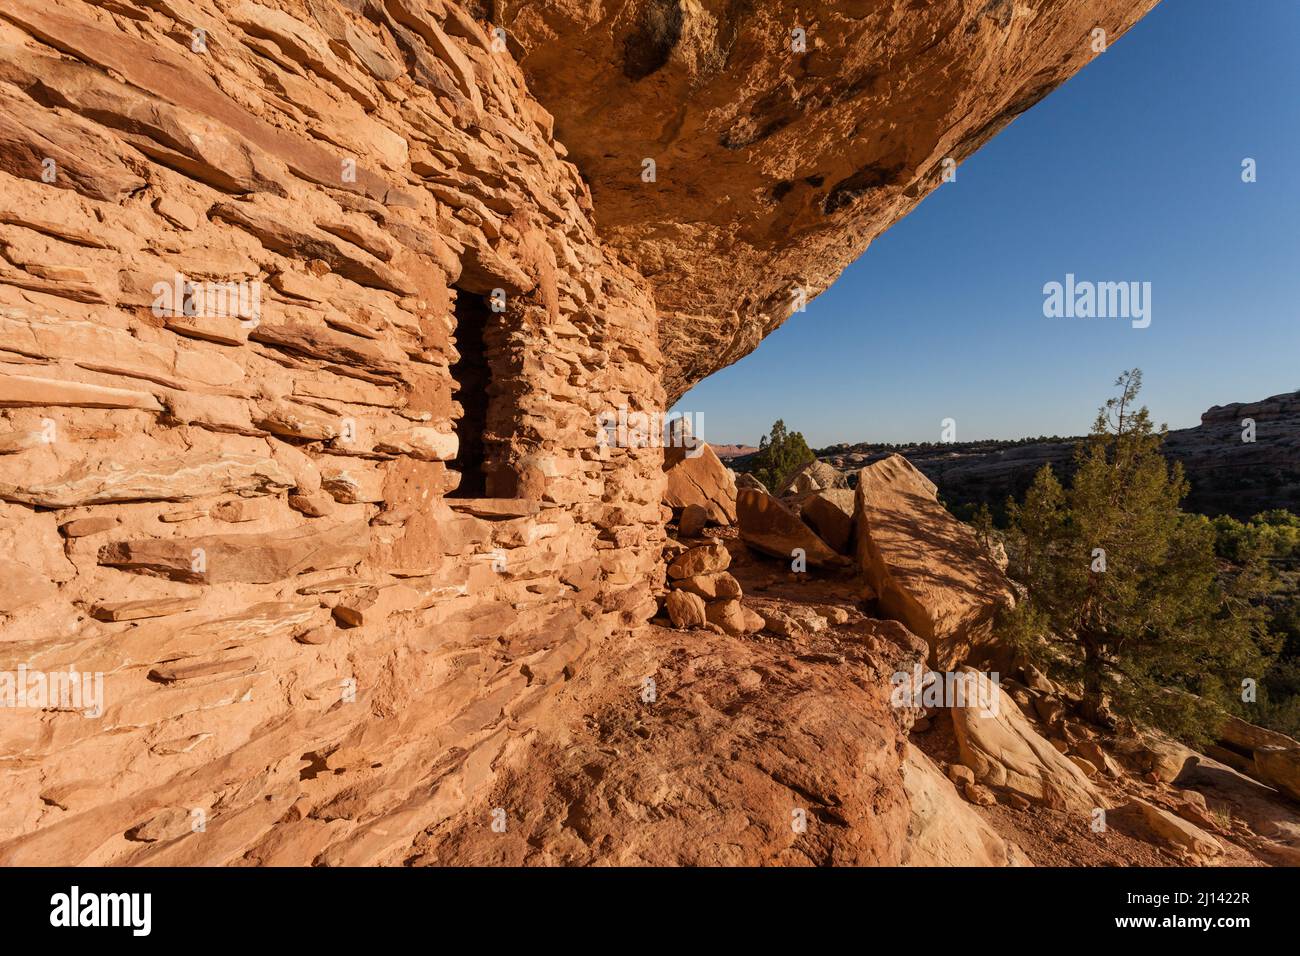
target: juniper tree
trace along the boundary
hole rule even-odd
[[[1008,503],[1013,576],[1029,590],[1014,616],[1012,630],[1055,676],[1079,684],[1088,711],[1103,720],[1112,711],[1194,741],[1213,731],[1215,715],[1241,701],[1242,680],[1261,676],[1269,640],[1262,612],[1251,603],[1253,580],[1222,577],[1215,559],[1215,530],[1207,518],[1182,512],[1179,504],[1189,489],[1180,464],[1169,465],[1160,452],[1166,429],[1154,429],[1147,408],[1137,406],[1142,374],[1135,368],[1116,379],[1117,394],[1100,409],[1091,433],[1075,450],[1076,469],[1069,487],[1061,485],[1049,464],[1040,469],[1022,504]]]
[[[760,440],[759,450],[751,461],[751,473],[775,494],[781,491],[799,469],[811,462],[815,457],[800,432],[788,432],[783,420],[777,420],[772,427],[771,432]]]

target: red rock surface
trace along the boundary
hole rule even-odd
[[[859,567],[877,594],[883,614],[900,620],[930,645],[933,665],[940,670],[950,670],[969,659],[979,661],[992,655],[992,626],[998,610],[1015,604],[1009,583],[976,540],[970,528],[952,516],[936,498],[934,485],[900,455],[894,455],[859,471],[854,519]]]
[[[885,230],[941,184],[945,158],[959,164],[1019,115],[1096,58],[1094,28],[1114,43],[1158,0],[940,0],[920,4],[878,0],[801,4],[779,0],[750,5],[718,0],[688,3],[560,0],[550,3],[512,5],[502,12],[503,25],[518,39],[532,92],[555,117],[556,130],[591,186],[601,235],[651,279],[660,316],[666,390],[674,400],[700,379],[748,354],[793,312],[796,288],[811,298],[822,291]],[[646,158],[655,161],[655,182],[641,181]],[[803,30],[803,51],[796,49],[794,30]]]
[[[666,541],[664,450],[653,439],[602,446],[597,437],[609,413],[658,415],[687,385],[747,353],[788,314],[794,284],[814,294],[937,183],[942,158],[961,159],[1093,56],[1089,34],[1100,23],[1115,40],[1152,0],[1066,0],[740,7],[714,3],[501,5],[500,25],[446,0],[205,0],[127,4],[115,0],[5,0],[0,26],[0,670],[102,674],[102,699],[7,708],[0,715],[0,864],[786,863],[1015,862],[1041,844],[1008,836],[988,795],[925,769],[926,804],[907,792],[905,737],[931,719],[890,704],[890,677],[919,663],[928,641],[953,652],[969,638],[968,566],[940,547],[961,585],[926,593],[927,615],[865,614],[855,571],[777,576],[723,528],[693,551]],[[929,812],[962,799],[995,832],[928,828]],[[666,566],[676,558],[680,617],[692,631],[643,626],[667,604]],[[910,518],[912,536],[949,532],[932,499]],[[896,584],[923,572],[897,552],[874,577]],[[808,31],[808,52],[789,54],[779,42],[795,26]],[[726,511],[726,484],[715,469],[709,499]],[[642,158],[657,160],[656,182],[641,181]]]
[[[663,477],[659,447],[596,448],[597,416],[621,408],[663,410],[657,325],[649,283],[606,251],[594,228],[589,192],[516,64],[464,10],[434,0],[339,3],[334,0],[141,4],[5,0],[0,22],[0,571],[0,669],[102,673],[103,716],[29,706],[0,712],[0,861],[7,863],[371,863],[385,857],[487,781],[486,767],[605,636],[654,614]],[[466,434],[481,440],[487,481],[474,500],[454,497]],[[487,369],[477,381],[457,367],[462,352],[481,353]],[[186,280],[204,293],[189,302],[160,299]],[[246,283],[240,300],[204,283]],[[461,421],[477,400],[486,417],[471,429]],[[196,810],[208,821],[201,835],[183,825]],[[430,800],[436,785],[458,796]]]

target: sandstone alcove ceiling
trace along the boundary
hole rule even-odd
[[[597,227],[605,241],[653,282],[670,404],[701,379],[747,355],[790,314],[792,287],[820,294],[879,235],[940,183],[944,158],[960,163],[1011,121],[1096,57],[1094,30],[1102,29],[1109,45],[1154,6],[1157,0],[963,0],[899,3],[877,0],[806,4],[744,0],[676,0],[533,3],[499,0],[494,13],[516,41],[532,94],[555,116],[555,133],[591,187]],[[655,162],[655,182],[641,180],[645,159]],[[795,30],[803,30],[805,53],[792,50]]]

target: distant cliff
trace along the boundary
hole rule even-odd
[[[1243,519],[1272,508],[1300,509],[1300,392],[1281,394],[1256,402],[1214,406],[1203,414],[1199,426],[1169,432],[1165,445],[1166,456],[1183,464],[1191,486],[1185,508],[1210,515],[1225,513]],[[952,507],[985,502],[996,508],[1010,495],[1021,498],[1040,467],[1050,463],[1063,475],[1071,469],[1073,450],[1078,438],[1022,443],[990,441],[940,445],[933,444],[887,448],[872,444],[838,445],[819,451],[819,458],[850,472],[896,451],[907,457],[938,486],[945,501]],[[1254,422],[1254,441],[1246,441],[1246,419]]]

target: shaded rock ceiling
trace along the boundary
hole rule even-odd
[[[508,28],[535,95],[556,117],[556,132],[592,188],[598,226],[607,242],[654,282],[666,358],[665,382],[671,402],[704,377],[742,358],[791,314],[794,287],[818,295],[881,233],[941,183],[946,157],[959,164],[993,135],[1096,57],[1094,29],[1112,44],[1158,0],[849,0],[797,4],[781,0],[562,0],[545,4],[499,1],[489,14]],[[642,181],[645,159],[655,160],[655,182]],[[795,28],[804,30],[806,52],[792,50]]]

